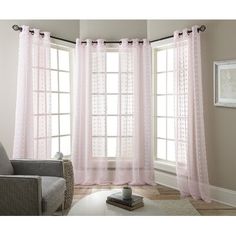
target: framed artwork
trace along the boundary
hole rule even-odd
[[[229,60],[227,61],[215,61],[214,64],[214,102],[215,106],[231,107],[235,107],[236,109],[236,60]]]

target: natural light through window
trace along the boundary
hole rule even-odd
[[[52,114],[51,118],[52,130],[51,155],[54,156],[56,152],[61,152],[65,157],[69,157],[71,154],[71,111],[70,106],[71,94],[70,76],[71,78],[70,65],[70,49],[66,47],[55,46],[51,48],[51,102],[51,110]]]
[[[93,153],[94,158],[104,157],[114,159],[117,155],[117,149],[118,127],[119,122],[120,122],[127,127],[132,124],[132,111],[127,111],[128,105],[121,105],[124,104],[131,103],[132,91],[124,91],[123,87],[126,88],[126,85],[122,85],[124,81],[128,82],[128,80],[124,80],[128,77],[127,73],[123,73],[120,77],[119,67],[120,69],[119,60],[119,52],[114,49],[108,50],[105,54],[105,71],[101,72],[93,71],[93,76],[94,74],[96,82],[98,77],[100,82],[94,83],[94,86],[92,96],[94,107],[92,113]],[[132,145],[132,130],[130,133],[122,130],[121,131],[120,139],[122,147],[126,147],[126,156],[128,157],[130,154],[129,150]],[[103,84],[104,88],[104,94],[97,88],[98,84]],[[100,80],[105,81],[101,82]]]
[[[172,162],[176,161],[175,160],[175,134],[174,130],[175,123],[174,100],[174,93],[173,60],[173,46],[162,47],[154,49],[154,83],[155,91],[154,102],[155,106],[154,110],[155,144],[155,155],[156,159]]]

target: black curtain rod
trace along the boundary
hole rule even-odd
[[[50,36],[51,38],[67,42],[71,43],[76,44],[76,42],[61,38],[60,37]],[[174,37],[174,35],[169,35],[171,36],[168,36],[161,38],[149,41],[151,43],[167,39]],[[201,25],[197,30],[199,32],[204,32],[206,30],[206,26],[205,25]],[[12,26],[13,30],[18,31],[22,31],[22,27],[21,27],[17,25],[14,25]],[[108,44],[112,43],[113,44],[117,43],[121,44],[123,42],[119,41],[104,41],[104,43]],[[34,30],[30,30],[28,31],[32,34],[34,34]],[[193,31],[191,30],[186,31],[189,33],[190,33]],[[40,33],[41,36],[44,36],[44,33]],[[97,41],[92,41],[92,43],[97,43]],[[128,43],[132,43],[134,41],[128,41]],[[86,41],[82,41],[81,43],[86,43]],[[182,32],[178,34],[180,35],[184,34],[182,33]],[[139,41],[139,43],[143,43],[143,41]]]

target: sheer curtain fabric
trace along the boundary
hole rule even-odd
[[[17,80],[17,98],[16,103],[15,128],[13,154],[13,159],[47,159],[51,157],[51,119],[50,112],[51,100],[50,85],[51,87],[50,78],[50,35],[48,32],[44,32],[44,37],[41,36],[39,29],[34,29],[34,34],[32,35],[29,31],[29,26],[22,26],[22,31],[19,37],[18,69]]]
[[[210,201],[209,194],[209,188],[207,164],[206,153],[205,135],[203,109],[202,75],[201,66],[201,54],[200,35],[197,30],[197,25],[192,28],[192,33],[188,33],[187,29],[184,30],[182,36],[179,35],[179,30],[174,32],[175,57],[176,105],[176,148],[177,176],[178,186],[182,196],[186,196],[190,195],[195,199],[202,199],[206,201]]]
[[[78,39],[76,43],[76,70],[74,80],[75,95],[74,100],[72,157],[75,174],[75,183],[84,185],[99,184],[129,184],[133,185],[150,184],[154,184],[154,174],[151,143],[151,50],[148,41],[145,39],[143,44],[139,44],[137,39],[134,39],[132,44],[128,44],[128,39],[123,39],[118,51],[119,57],[119,68],[117,90],[117,99],[113,105],[117,115],[107,115],[108,100],[106,67],[107,63],[107,48],[104,43],[104,40],[97,40],[97,44],[92,44],[91,40],[87,40],[85,45]],[[107,124],[109,118],[114,119],[114,125],[116,129],[114,151],[115,157],[109,158],[106,148],[109,143],[106,138],[109,132]]]

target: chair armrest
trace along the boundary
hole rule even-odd
[[[61,160],[11,160],[11,162],[13,166],[14,171],[14,175],[31,175],[48,176],[63,177],[63,161]]]
[[[24,176],[4,175],[0,175],[0,215],[42,215],[42,209],[41,205],[42,203],[42,199],[41,178],[38,176]]]

